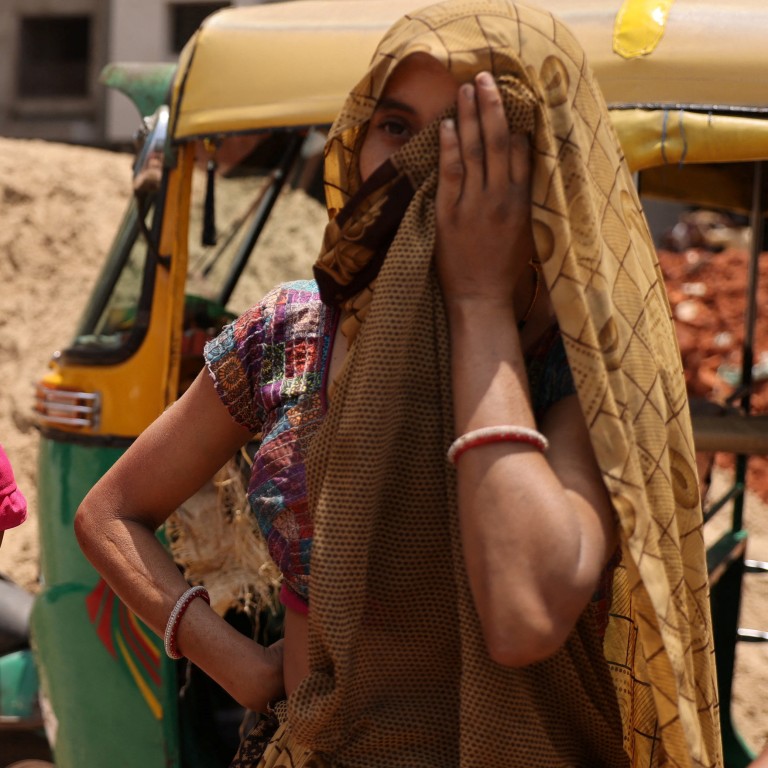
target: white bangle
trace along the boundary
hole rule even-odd
[[[454,440],[447,452],[448,461],[455,464],[461,455],[466,451],[472,448],[488,444],[500,442],[512,442],[525,443],[533,446],[543,453],[548,449],[549,443],[546,437],[537,430],[520,426],[492,426],[481,428],[468,432]]]
[[[181,659],[184,656],[178,651],[177,642],[178,629],[182,618],[190,603],[195,599],[200,597],[210,604],[210,597],[208,592],[205,587],[201,585],[197,585],[189,588],[180,596],[170,614],[166,626],[164,637],[164,646],[167,656],[175,660]]]

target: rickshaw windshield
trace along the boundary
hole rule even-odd
[[[327,218],[324,206],[320,204],[323,130],[294,129],[275,132],[254,132],[194,139],[196,160],[191,177],[183,354],[197,352],[202,343],[279,281],[310,277],[309,266]],[[160,162],[162,147],[155,144],[155,149],[137,162],[134,177],[135,194],[128,208],[70,347],[64,351],[68,357],[105,365],[130,356],[138,348],[146,332],[153,289],[153,246],[147,241],[157,239],[153,229],[161,215]],[[256,243],[266,239],[268,250],[281,252],[279,275],[259,261]],[[274,206],[281,223],[276,226],[271,221]]]
[[[155,114],[145,122],[146,137],[137,155],[133,171],[133,184],[134,192],[93,292],[82,316],[72,343],[66,351],[68,356],[94,358],[106,362],[128,355],[140,342],[146,327],[147,313],[141,309],[151,291],[150,246],[147,236],[152,226],[160,193],[163,148],[168,127],[168,108],[162,105]]]
[[[309,266],[327,218],[324,207],[317,198],[321,196],[320,181],[324,135],[321,131],[288,130],[275,133],[255,132],[198,141],[196,149],[198,160],[193,174],[188,238],[187,305],[186,329],[197,326],[203,318],[189,317],[205,307],[209,314],[231,318],[251,305],[272,285],[276,278],[259,253],[265,250],[280,253],[280,281],[310,277]]]
[[[83,351],[92,350],[102,353],[121,349],[127,342],[137,324],[148,255],[148,246],[139,229],[139,206],[135,197],[130,203],[108,261],[84,314],[72,345],[73,350]],[[145,221],[150,220],[154,207],[154,202],[144,214]]]

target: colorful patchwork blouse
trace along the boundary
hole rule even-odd
[[[247,497],[273,558],[292,593],[308,603],[312,524],[307,503],[305,463],[310,440],[321,423],[326,409],[325,382],[336,325],[336,311],[321,302],[315,281],[300,281],[279,286],[227,327],[205,347],[206,362],[220,397],[236,422],[262,437],[254,459]],[[534,411],[539,415],[559,399],[576,392],[559,333],[555,328],[540,341],[527,362]]]

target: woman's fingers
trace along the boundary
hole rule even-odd
[[[470,192],[482,189],[485,183],[486,164],[484,142],[477,101],[477,89],[472,83],[465,83],[459,89],[457,104],[458,130],[461,153],[465,173],[464,186],[464,191]]]
[[[496,199],[497,204],[512,198],[517,200],[528,195],[531,175],[530,142],[527,134],[511,134],[500,92],[494,78],[487,72],[478,73],[474,84],[466,83],[459,88],[457,104],[457,120],[444,120],[440,132],[440,157],[438,199],[438,206],[455,206],[463,200],[467,204],[477,204],[484,199],[486,205]]]
[[[530,181],[530,150],[528,136],[521,134],[510,134],[508,121],[497,84],[490,73],[482,72],[476,76],[475,85],[465,84],[459,89],[458,104],[458,134],[465,174],[465,188],[469,191],[480,188],[506,195],[509,189],[509,184],[526,189]]]
[[[458,201],[461,195],[464,173],[464,168],[455,121],[451,119],[444,119],[440,126],[439,140],[440,144],[439,159],[439,180],[436,197],[436,203],[439,210],[450,210]]]
[[[440,131],[440,153],[436,213],[437,222],[436,262],[443,295],[450,301],[470,297],[511,302],[518,283],[533,252],[531,230],[530,189],[531,166],[528,138],[521,134],[511,135],[499,89],[490,75],[479,74],[475,82],[460,86],[457,101],[457,120],[443,120]]]
[[[510,152],[509,127],[500,93],[493,77],[487,72],[480,72],[476,78],[476,98],[479,129],[484,150],[485,184],[488,189],[504,191],[508,189],[510,178]]]

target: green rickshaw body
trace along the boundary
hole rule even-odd
[[[42,438],[40,450],[40,536],[43,541],[56,542],[56,547],[43,547],[41,567],[46,579],[33,607],[33,649],[44,662],[40,666],[43,701],[55,702],[55,709],[48,716],[46,726],[58,766],[102,765],[106,755],[112,767],[144,766],[161,768],[179,764],[175,706],[176,670],[163,653],[162,642],[119,602],[103,580],[95,579],[93,569],[81,553],[72,534],[72,517],[79,503],[90,488],[122,454],[123,448],[95,447]]]

